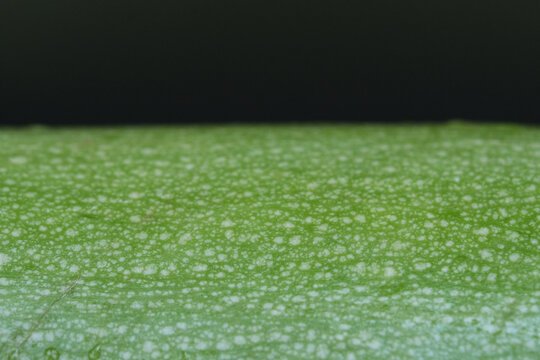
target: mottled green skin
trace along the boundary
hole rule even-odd
[[[0,130],[0,358],[61,359],[419,359],[540,358],[540,128],[452,123],[438,126],[177,127]]]

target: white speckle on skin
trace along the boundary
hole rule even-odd
[[[361,223],[365,223],[366,221],[366,217],[363,215],[357,215],[355,218],[355,220]]]
[[[381,342],[377,340],[370,341],[372,342],[367,343],[367,346],[372,349],[378,349],[382,346]]]
[[[489,234],[489,229],[485,227],[483,227],[479,229],[474,231],[476,233],[474,234],[485,236]]]
[[[195,344],[195,348],[198,350],[203,350],[207,349],[208,345],[205,341],[203,341],[198,340]]]
[[[226,228],[228,227],[232,227],[236,224],[235,223],[228,219],[226,220],[224,220],[221,224],[221,226]]]
[[[289,243],[294,246],[300,244],[301,240],[300,236],[295,236],[290,239]]]
[[[193,270],[197,272],[202,272],[207,271],[208,267],[206,264],[199,264],[195,266],[194,266]]]
[[[416,263],[414,266],[416,270],[417,270],[421,271],[426,269],[432,266],[431,265],[430,263]]]
[[[125,334],[127,330],[127,326],[125,325],[120,325],[117,329],[116,331],[120,334]]]
[[[36,341],[43,341],[43,339],[44,337],[42,332],[34,332],[31,337],[31,340]]]
[[[284,239],[282,238],[284,237],[276,237],[274,240],[275,243],[278,244],[282,244]]]
[[[246,340],[244,336],[238,335],[234,337],[234,343],[238,345],[242,345],[246,344]]]
[[[144,272],[145,275],[151,275],[156,273],[157,272],[157,268],[155,264],[150,264],[145,267]]]
[[[170,326],[166,326],[160,330],[160,333],[164,335],[172,335],[174,332],[174,328]]]
[[[481,258],[486,260],[487,259],[492,259],[492,253],[488,250],[481,250],[480,252]]]
[[[224,350],[228,350],[230,347],[229,343],[222,341],[220,341],[216,346],[217,349],[222,351]]]
[[[396,275],[397,274],[394,268],[390,267],[386,267],[384,270],[384,276],[388,277],[392,277]]]
[[[492,324],[487,324],[482,327],[483,330],[488,332],[488,333],[492,334],[498,331],[499,329],[498,327]]]
[[[10,160],[11,163],[19,165],[27,163],[27,158],[22,156],[18,156],[14,157],[11,157]]]
[[[318,358],[325,359],[329,357],[330,352],[326,344],[319,344],[318,349],[317,347],[317,352],[316,354]]]
[[[143,347],[143,351],[146,352],[152,352],[154,350],[156,346],[153,342],[149,341],[145,341]]]
[[[184,245],[190,240],[192,239],[192,237],[191,233],[186,233],[182,235],[179,240],[179,244]]]
[[[286,228],[289,229],[294,228],[294,224],[290,222],[286,222],[282,225]]]
[[[142,197],[144,195],[142,194],[137,192],[133,192],[129,194],[129,197],[132,199],[138,199]]]

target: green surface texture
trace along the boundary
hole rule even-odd
[[[522,126],[452,122],[444,125],[367,126],[235,126],[60,129],[0,129],[0,359],[400,359],[540,359],[540,128]]]

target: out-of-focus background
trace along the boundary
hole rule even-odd
[[[249,1],[195,0],[128,1],[106,0],[82,1],[2,0],[0,7],[0,116],[1,124],[118,125],[124,124],[351,121],[360,122],[442,121],[457,117],[479,121],[534,122],[540,118],[540,1],[455,0],[449,1],[413,0],[299,1],[295,0]]]

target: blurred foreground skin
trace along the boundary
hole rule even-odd
[[[433,126],[401,126],[205,127],[0,130],[0,359],[302,359],[537,358],[540,351],[540,129],[516,126],[452,124]]]

